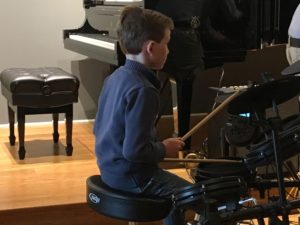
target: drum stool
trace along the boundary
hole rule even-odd
[[[128,225],[135,225],[139,222],[148,222],[160,220],[166,217],[169,213],[171,209],[172,203],[171,199],[162,199],[145,197],[140,195],[125,193],[118,190],[113,189],[104,184],[101,179],[101,175],[93,175],[87,179],[87,190],[86,197],[88,205],[94,210],[98,213],[112,218],[124,220],[129,221]]]
[[[13,68],[4,70],[0,75],[2,94],[6,97],[8,104],[8,111],[10,134],[9,138],[11,146],[15,144],[14,126],[15,120],[15,112],[17,115],[19,142],[19,159],[25,159],[24,135],[25,131],[25,114],[42,114],[53,113],[53,139],[54,143],[57,143],[59,138],[58,127],[58,117],[59,113],[65,113],[66,121],[66,155],[71,156],[73,151],[72,139],[73,103],[78,101],[78,95],[79,81],[77,77],[66,72],[59,68],[51,67],[46,67],[44,68]]]

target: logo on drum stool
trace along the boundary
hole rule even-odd
[[[89,193],[89,198],[91,201],[92,202],[96,204],[100,203],[100,199],[97,195],[93,193]]]

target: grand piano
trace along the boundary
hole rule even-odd
[[[204,10],[206,14],[206,20],[200,28],[201,40],[204,53],[203,58],[206,69],[221,66],[227,62],[236,62],[244,60],[248,49],[260,49],[267,45],[287,42],[287,32],[290,20],[299,2],[298,0],[192,0],[181,0],[186,3],[192,1],[203,2],[208,8]],[[156,9],[159,0],[84,0],[83,4],[86,14],[86,19],[84,23],[80,28],[64,30],[63,35],[65,48],[109,64],[117,67],[124,63],[125,58],[120,49],[117,39],[116,30],[118,19],[123,8],[128,5],[134,5],[150,9]],[[189,129],[192,88],[193,79],[185,78],[183,73],[181,78],[175,77],[178,93],[177,97],[178,111],[178,135],[183,136]],[[176,5],[171,3],[170,6],[176,10]],[[175,15],[173,19],[176,27],[176,21]]]

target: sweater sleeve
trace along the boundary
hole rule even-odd
[[[155,127],[154,125],[157,114],[159,110],[159,95],[157,90],[153,88],[149,87],[144,87],[136,90],[132,92],[126,96],[125,121],[125,136],[123,146],[123,156],[129,161],[141,163],[154,163],[159,161],[163,159],[165,155],[165,149],[164,145],[160,142],[156,141],[155,133],[154,131]]]

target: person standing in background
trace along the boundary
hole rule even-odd
[[[167,60],[162,70],[162,71],[166,73],[176,81],[176,89],[175,87],[177,98],[176,100],[177,104],[176,111],[178,124],[174,123],[174,134],[180,137],[187,133],[189,130],[191,107],[192,94],[193,86],[196,75],[199,75],[204,69],[204,64],[203,57],[204,57],[202,44],[200,38],[199,28],[202,21],[202,9],[206,1],[190,0],[159,0],[154,9],[170,17],[174,22],[174,28],[171,32],[171,38],[168,46],[170,50]],[[186,142],[186,150],[190,150],[191,140],[190,137]],[[175,107],[176,103],[172,106]]]
[[[288,62],[290,65],[300,60],[300,4],[299,4],[295,11],[290,24],[288,32],[289,38],[286,50],[286,54]]]

